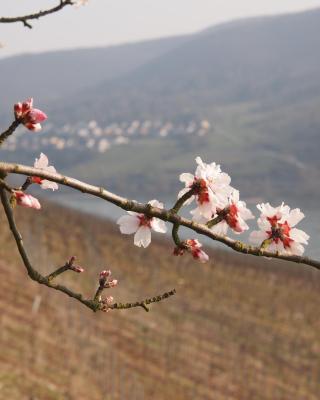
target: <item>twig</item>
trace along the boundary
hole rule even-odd
[[[220,236],[213,233],[207,226],[195,222],[180,216],[171,210],[161,209],[154,207],[121,197],[100,187],[94,186],[60,174],[52,173],[39,169],[19,164],[15,164],[0,162],[0,171],[7,173],[13,173],[28,176],[35,176],[55,182],[72,188],[81,192],[93,195],[109,202],[127,211],[132,211],[144,214],[158,218],[162,220],[181,225],[191,229],[199,234],[204,235],[214,240],[222,243],[239,253],[248,254],[255,256],[266,256],[264,257],[279,259],[301,264],[306,264],[316,269],[320,270],[320,262],[307,257],[292,255],[283,255],[267,251],[258,247],[254,247],[227,237]]]
[[[24,26],[30,29],[32,29],[32,25],[27,21],[38,19],[45,16],[59,11],[68,5],[72,5],[75,3],[71,0],[60,0],[58,5],[50,9],[45,10],[30,14],[22,16],[12,17],[0,17],[0,23],[11,23],[22,22]]]
[[[211,228],[219,223],[224,220],[224,216],[225,214],[223,210],[220,214],[213,219],[207,222],[206,225],[209,228]]]
[[[194,191],[191,187],[191,189],[178,199],[173,207],[172,206],[171,212],[178,214],[178,213],[187,200],[191,198],[194,194]],[[185,247],[180,239],[179,234],[180,223],[176,222],[173,223],[172,232],[172,236],[173,240],[177,247],[177,248],[181,248],[181,249]]]
[[[21,124],[21,120],[17,119],[9,126],[9,127],[7,130],[2,133],[1,132],[0,139],[0,148],[4,142],[9,136],[13,134],[17,127]]]
[[[194,195],[194,189],[191,188],[191,189],[178,199],[174,205],[171,210],[174,213],[178,213],[183,205],[184,205],[184,203]]]
[[[0,178],[0,186],[2,187],[10,193],[14,192],[13,191],[13,189],[8,185],[4,179]]]
[[[143,301],[132,303],[115,303],[109,306],[109,308],[114,309],[128,309],[136,307],[141,307],[146,310],[145,311],[149,312],[149,307],[148,309],[147,305],[157,302],[159,302],[172,296],[176,294],[176,290],[174,289],[170,291],[158,296],[146,299]]]

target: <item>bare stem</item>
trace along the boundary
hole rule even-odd
[[[12,123],[7,130],[0,134],[0,148],[4,142],[7,138],[13,134],[16,129],[21,123],[22,122],[18,119],[14,119],[16,120],[12,122]]]
[[[27,21],[38,19],[45,16],[59,11],[65,7],[65,6],[74,4],[75,3],[71,0],[60,0],[58,5],[52,8],[45,10],[41,10],[37,12],[30,14],[22,16],[12,17],[0,17],[0,23],[11,23],[22,22],[25,27],[32,28],[32,25]]]
[[[10,193],[14,192],[13,191],[13,190],[7,183],[4,179],[0,178],[0,186],[2,187]]]
[[[217,216],[213,219],[207,222],[206,225],[209,228],[211,228],[219,223],[224,220],[224,217],[223,212]]]
[[[161,295],[146,299],[143,301],[132,303],[115,303],[109,306],[109,308],[114,309],[128,309],[136,307],[141,307],[146,310],[145,311],[149,312],[149,307],[148,309],[147,305],[157,302],[159,302],[172,296],[176,294],[176,290],[174,289]]]
[[[66,264],[63,266],[58,268],[47,276],[46,279],[49,281],[51,281],[59,275],[60,275],[65,272],[69,270],[70,269],[66,262]]]
[[[191,198],[194,194],[194,191],[191,187],[191,189],[178,199],[175,204],[172,208],[171,211],[174,213],[178,213],[186,201]]]

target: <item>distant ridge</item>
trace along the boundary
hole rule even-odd
[[[185,135],[153,138],[146,136],[120,138],[125,145],[114,146],[103,155],[87,151],[67,157],[63,151],[48,150],[52,158],[60,162],[60,168],[81,178],[105,185],[123,194],[140,198],[140,194],[170,196],[178,190],[177,176],[182,172],[193,169],[194,156],[201,155],[205,161],[216,160],[234,179],[234,183],[245,197],[270,199],[275,202],[286,200],[301,206],[318,206],[320,187],[314,183],[320,181],[320,161],[319,157],[320,135],[320,8],[310,11],[284,15],[252,18],[223,24],[192,35],[102,49],[38,55],[36,64],[28,66],[29,78],[25,79],[21,58],[0,61],[0,84],[9,95],[2,97],[1,113],[4,123],[12,117],[8,114],[13,100],[20,99],[32,93],[37,99],[37,104],[44,104],[53,126],[52,132],[57,135],[65,124],[73,125],[80,120],[84,125],[93,119],[102,129],[113,124],[127,126],[134,121],[187,126],[203,120],[209,121],[210,129],[205,136]],[[31,147],[31,155],[24,148],[22,157],[36,157]],[[52,56],[60,69],[49,69]]]

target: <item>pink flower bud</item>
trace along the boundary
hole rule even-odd
[[[69,265],[71,266],[73,264],[76,259],[76,257],[75,256],[71,256],[68,262]]]
[[[16,118],[20,118],[22,115],[22,103],[18,102],[19,103],[14,104],[14,114]]]
[[[99,285],[102,287],[104,287],[107,281],[108,277],[112,276],[111,275],[111,271],[109,270],[104,270],[100,272],[99,277]]]
[[[84,272],[84,269],[82,267],[78,266],[73,266],[69,268],[75,272],[80,273]]]
[[[107,277],[111,276],[111,271],[109,270],[104,270],[100,272],[99,277],[100,278],[109,278]]]
[[[15,191],[13,195],[16,199],[18,205],[29,208],[33,208],[38,210],[41,209],[41,206],[38,200],[34,197],[21,191]]]
[[[31,98],[22,103],[19,102],[14,105],[14,112],[16,119],[19,119],[26,128],[33,131],[37,131],[41,130],[41,126],[40,122],[42,122],[47,119],[47,115],[42,111],[38,109],[33,109],[33,99]]]
[[[25,123],[36,124],[44,121],[47,119],[47,115],[45,113],[38,109],[31,109],[24,117]]]
[[[14,105],[14,113],[16,118],[23,118],[32,108],[33,104],[33,100],[31,97],[24,102],[23,103],[19,102]]]
[[[202,248],[202,244],[196,239],[189,239],[184,242],[188,249],[191,253],[194,259],[196,259],[203,263],[208,261],[209,260],[209,256],[200,248]]]

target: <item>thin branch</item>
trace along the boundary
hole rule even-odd
[[[2,187],[10,193],[14,192],[13,191],[13,188],[10,187],[4,179],[0,178],[0,187]]]
[[[21,124],[21,120],[17,119],[16,119],[9,127],[7,130],[2,133],[1,132],[0,139],[0,148],[4,142],[7,138],[13,134],[17,127]]]
[[[27,270],[29,277],[33,280],[48,287],[64,293],[65,294],[77,300],[95,312],[101,309],[101,303],[95,298],[92,300],[83,298],[82,294],[77,293],[62,285],[52,282],[53,278],[64,272],[72,267],[71,259],[64,266],[59,268],[51,274],[46,277],[42,276],[32,265],[23,243],[22,236],[17,228],[11,207],[4,188],[0,186],[0,194],[1,200],[8,222],[11,231],[16,242],[17,247],[24,264]],[[115,309],[120,309],[131,308],[140,306],[146,309],[142,304],[149,304],[160,301],[174,294],[175,294],[175,289],[162,295],[134,303],[125,303],[127,304],[117,303],[113,304],[108,308]]]
[[[171,212],[178,214],[178,213],[185,203],[187,201],[194,195],[194,190],[192,187],[191,189],[178,199],[173,207],[172,206]],[[172,236],[173,240],[177,247],[181,249],[185,247],[179,236],[179,233],[180,223],[176,222],[173,223],[172,232]]]
[[[213,219],[207,222],[206,225],[209,228],[211,228],[219,223],[224,220],[225,214],[223,211]]]
[[[183,243],[180,238],[178,233],[180,225],[180,224],[176,222],[176,223],[173,224],[172,233],[172,237],[174,242],[178,249],[183,247]]]
[[[30,29],[32,28],[32,25],[27,21],[38,19],[45,16],[59,11],[63,9],[65,6],[74,4],[74,1],[70,0],[60,0],[58,5],[52,8],[45,10],[41,10],[38,12],[22,16],[12,17],[0,17],[0,23],[11,23],[22,22],[24,26]]]
[[[146,310],[145,311],[149,312],[149,307],[148,309],[147,305],[157,302],[159,302],[172,296],[176,294],[176,290],[174,289],[170,291],[158,296],[146,299],[144,301],[132,303],[115,303],[109,306],[109,308],[114,309],[128,309],[136,307],[141,307]]]
[[[52,173],[39,169],[19,164],[15,164],[0,162],[0,171],[7,173],[13,173],[28,176],[35,176],[55,182],[70,187],[83,193],[91,194],[115,205],[127,211],[132,211],[161,219],[161,220],[179,224],[188,228],[200,234],[222,243],[239,253],[248,254],[255,256],[264,256],[270,258],[280,259],[296,263],[308,265],[316,269],[320,270],[320,262],[307,257],[292,255],[283,255],[267,251],[258,247],[249,246],[243,243],[224,236],[220,236],[215,234],[206,226],[187,219],[180,216],[171,210],[161,209],[154,207],[121,197],[100,187],[94,186],[60,174]]]
[[[183,205],[184,205],[186,201],[190,199],[194,194],[194,190],[192,187],[191,189],[178,199],[175,204],[172,208],[171,211],[175,213],[178,213]]]

